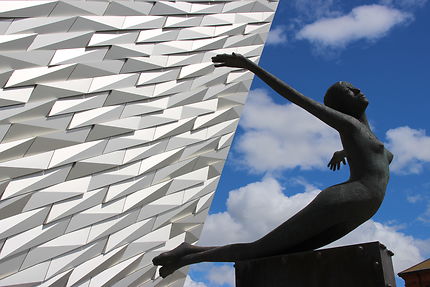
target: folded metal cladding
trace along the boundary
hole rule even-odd
[[[195,243],[198,239],[219,179],[253,76],[250,72],[229,68],[214,68],[210,58],[220,53],[240,53],[257,62],[261,54],[278,2],[265,0],[241,1],[144,1],[0,1],[0,286],[183,286],[187,268],[182,269],[165,279],[160,278],[151,261],[153,257],[184,242]]]

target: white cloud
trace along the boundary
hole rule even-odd
[[[430,223],[430,197],[425,193],[421,194],[417,194],[409,195],[406,198],[407,202],[412,203],[410,204],[415,204],[419,203],[421,205],[419,206],[425,205],[424,210],[417,218],[417,220],[422,222],[426,224]],[[420,207],[416,207],[414,208],[418,208]],[[429,242],[430,244],[430,240],[429,238]],[[430,249],[430,245],[429,243],[429,247]]]
[[[249,184],[244,187],[231,191],[228,198],[226,212],[209,215],[206,221],[201,238],[200,245],[222,245],[237,242],[250,242],[261,237],[296,213],[310,202],[319,192],[318,190],[308,191],[290,196],[285,195],[279,182],[271,177],[266,177],[262,181]],[[430,240],[418,240],[401,232],[397,228],[382,224],[375,221],[369,220],[350,234],[333,244],[338,245],[352,244],[373,241],[380,241],[395,253],[393,260],[396,273],[421,261],[430,250]]]
[[[292,104],[280,104],[274,103],[265,90],[259,89],[251,91],[240,124],[244,132],[238,139],[234,149],[243,157],[242,162],[251,170],[261,172],[287,169],[299,167],[303,169],[320,168],[325,168],[327,162],[334,151],[341,149],[339,137],[335,131],[316,118],[300,108]],[[430,162],[430,136],[426,136],[425,130],[413,129],[409,127],[401,127],[390,130],[386,134],[387,141],[386,146],[395,156],[393,162],[390,167],[392,171],[399,173],[420,173],[425,162]]]
[[[277,26],[277,27],[269,31],[268,36],[266,42],[267,45],[274,45],[283,44],[287,42],[287,39],[286,30],[285,26]]]
[[[386,133],[386,137],[388,141],[387,147],[394,155],[394,159],[390,167],[391,170],[397,173],[409,174],[410,173],[418,174],[422,171],[424,164],[430,162],[430,137],[426,135],[425,130],[419,130],[404,126],[388,130]]]
[[[294,177],[296,178],[292,178],[291,182],[295,184],[303,186],[306,192],[311,192],[319,189],[314,185],[308,182],[302,177]]]
[[[197,282],[192,280],[190,276],[187,275],[184,285],[184,287],[207,287],[207,285],[202,282]]]
[[[430,239],[423,240],[417,239],[415,239],[417,247],[421,250],[421,253],[425,254],[428,259],[430,252]]]
[[[395,26],[406,22],[414,18],[411,14],[391,7],[380,5],[363,5],[353,9],[349,14],[330,18],[324,18],[303,27],[297,34],[297,39],[305,39],[315,44],[326,47],[342,48],[351,42],[364,39],[367,40],[375,40],[384,36]]]
[[[190,274],[199,278],[205,282],[198,282],[201,284],[207,284],[205,285],[192,285],[187,287],[209,287],[228,286],[235,287],[235,271],[232,263],[221,263],[203,262],[191,266],[190,270]],[[197,282],[192,281],[196,284]]]
[[[285,195],[279,182],[275,179],[271,177],[266,177],[262,181],[251,183],[246,186],[230,192],[227,201],[227,211],[220,213],[209,215],[205,222],[204,229],[201,237],[200,244],[207,245],[221,245],[236,242],[247,242],[255,240],[264,235],[296,213],[303,207],[309,203],[318,193],[318,191],[313,191],[297,194],[289,197]]]
[[[430,200],[427,205],[426,211],[423,214],[418,217],[418,221],[419,220],[426,223],[430,223]]]
[[[406,235],[398,230],[394,227],[388,226],[372,220],[369,220],[346,236],[331,244],[328,247],[347,245],[366,242],[379,241],[388,247],[387,248],[395,253],[393,258],[394,271],[397,273],[418,263],[424,260],[424,250],[419,250],[424,248],[418,240],[411,236]]]
[[[286,103],[282,105],[274,103],[263,89],[251,91],[241,119],[240,126],[244,129],[244,133],[238,138],[235,148],[243,157],[243,163],[252,170],[256,172],[272,171],[298,167],[303,169],[324,168],[334,151],[341,149],[340,139],[337,132],[304,110],[293,104]]]
[[[421,194],[418,194],[414,195],[407,196],[407,198],[406,198],[409,203],[416,203],[422,200],[423,200],[423,196]]]
[[[235,272],[234,268],[230,265],[213,265],[209,270],[206,277],[211,284],[212,285],[219,286],[226,285],[231,286],[235,286]]]

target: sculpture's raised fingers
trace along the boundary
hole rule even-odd
[[[213,57],[211,58],[212,62],[222,62],[223,60],[219,58],[221,57],[218,56]]]
[[[232,55],[224,54],[219,54],[217,55],[213,57],[212,56],[212,61],[215,62],[222,62],[226,60],[229,56],[230,56]]]

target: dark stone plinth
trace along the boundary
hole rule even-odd
[[[386,247],[378,242],[367,243],[319,250],[264,258],[246,261],[236,262],[235,266],[236,272],[236,287],[277,287],[281,286],[296,287],[385,287],[389,286],[396,287],[395,282],[391,256],[394,254],[385,248]]]

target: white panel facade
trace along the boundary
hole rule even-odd
[[[42,0],[0,1],[0,282],[0,286],[183,286],[187,269],[183,268],[165,279],[160,278],[151,261],[153,257],[184,242],[195,243],[198,239],[221,173],[253,76],[249,71],[229,68],[214,68],[210,58],[220,53],[241,53],[255,62],[259,59],[278,2],[269,0],[154,1],[148,0],[124,1]]]

